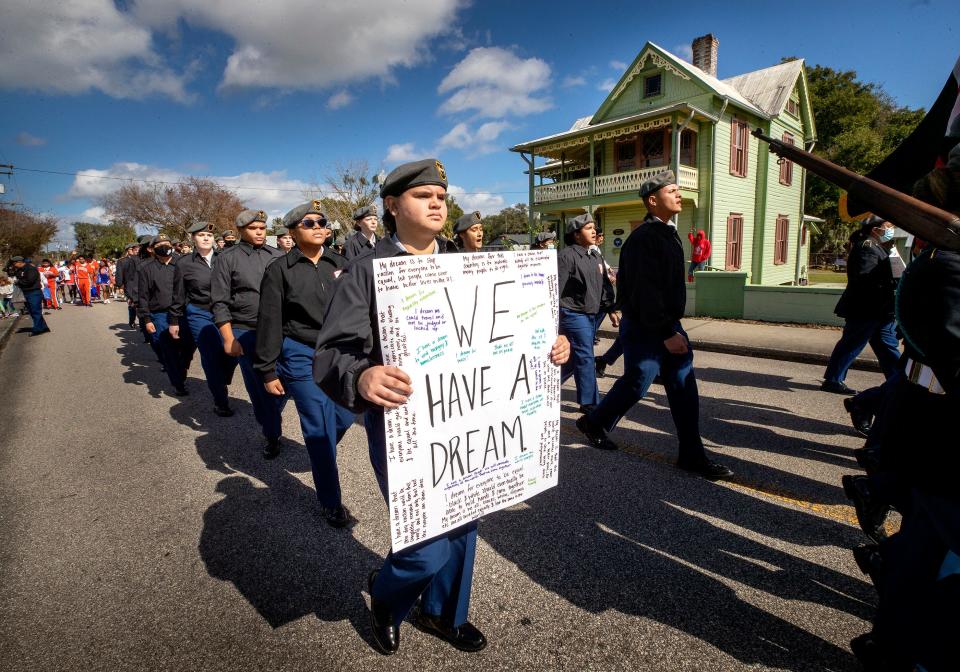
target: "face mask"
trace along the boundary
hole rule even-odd
[[[237,241],[231,240],[225,240],[224,243],[224,247],[231,247],[235,245]]]
[[[171,256],[173,252],[172,247],[162,246],[155,248],[155,253],[157,256],[165,258]]]
[[[894,239],[894,228],[885,228],[880,238],[880,242],[888,242]]]

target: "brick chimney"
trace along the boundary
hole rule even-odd
[[[692,64],[713,77],[717,77],[717,68],[718,48],[719,42],[712,33],[703,36],[695,38],[692,43]]]

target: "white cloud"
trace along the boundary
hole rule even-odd
[[[585,85],[587,83],[585,78],[581,76],[568,76],[563,79],[561,85],[564,88],[568,88]]]
[[[506,205],[503,197],[499,195],[483,191],[474,191],[468,192],[462,187],[451,184],[448,187],[448,193],[453,196],[458,204],[465,212],[480,211],[483,216],[499,213]]]
[[[597,86],[597,89],[604,92],[610,92],[615,86],[618,81],[612,78],[607,78]]]
[[[268,172],[253,171],[227,176],[208,176],[211,180],[233,190],[241,199],[251,206],[267,211],[271,217],[280,216],[305,199],[304,193],[311,189],[311,185],[305,181],[288,177],[285,169]],[[109,194],[127,183],[127,179],[132,179],[174,184],[188,176],[176,170],[130,162],[120,162],[106,169],[90,169],[79,171],[66,196],[71,199],[93,199]],[[84,211],[83,216],[91,219],[103,217],[103,209],[95,206]]]
[[[91,221],[95,223],[105,223],[103,218],[105,214],[105,209],[99,206],[94,206],[83,211],[81,218],[86,221]]]
[[[329,110],[336,110],[348,106],[353,102],[354,98],[352,94],[344,90],[332,95],[327,101],[326,105]]]
[[[29,89],[71,94],[97,89],[113,97],[141,99],[156,95],[168,97],[181,102],[189,102],[193,98],[185,89],[189,74],[175,72],[164,64],[154,49],[150,30],[138,24],[130,14],[119,11],[111,0],[74,0],[51,3],[32,0],[7,0],[4,4],[0,40],[3,45],[3,56],[0,60],[0,88]]]
[[[402,144],[394,144],[389,146],[387,155],[384,160],[385,164],[393,165],[413,161],[424,158],[429,158],[433,152],[422,150],[416,148],[414,143],[404,143]]]
[[[498,47],[478,47],[469,52],[442,81],[438,88],[440,94],[451,94],[439,108],[442,113],[455,113],[473,111],[480,117],[499,118],[509,116],[521,116],[542,112],[552,107],[552,101],[543,95],[543,90],[549,86],[551,70],[547,63],[537,58],[521,59],[509,50]]]
[[[621,70],[621,71],[626,69],[628,64],[622,61],[616,60],[612,60],[609,64],[612,69],[617,70]]]
[[[43,146],[47,144],[47,139],[35,136],[23,130],[22,132],[18,133],[15,139],[16,143],[20,145],[33,147],[38,146]]]
[[[455,126],[438,141],[438,153],[444,149],[451,148],[463,150],[474,156],[492,153],[503,149],[495,142],[502,132],[512,128],[511,124],[501,121],[483,123],[474,131],[465,123],[460,123]]]
[[[693,58],[692,45],[688,43],[677,45],[673,48],[672,53],[684,60],[692,63]]]
[[[225,33],[235,41],[234,49],[228,58],[221,82],[222,89],[276,87],[291,89],[315,89],[372,78],[388,78],[394,68],[413,66],[430,57],[432,41],[452,29],[463,0],[406,0],[400,9],[386,11],[382,0],[272,0],[232,0],[228,2],[211,2],[207,0],[166,0],[162,2],[139,2],[132,11],[143,23],[157,29],[173,31],[181,19],[191,25]]]

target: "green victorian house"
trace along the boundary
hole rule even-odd
[[[688,230],[705,230],[713,248],[709,269],[746,272],[749,285],[803,284],[809,257],[807,226],[803,216],[804,170],[769,153],[767,145],[750,135],[753,129],[808,149],[815,143],[816,135],[803,60],[795,60],[723,80],[716,79],[718,41],[710,34],[693,41],[693,65],[648,41],[594,115],[577,119],[569,130],[515,145],[511,150],[520,153],[528,165],[531,217],[539,215],[541,223],[560,222],[589,210],[605,232],[604,255],[610,264],[616,267],[620,246],[646,211],[638,195],[640,184],[649,176],[671,167],[677,176],[684,203],[678,226],[689,259]]]

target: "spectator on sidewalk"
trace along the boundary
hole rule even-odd
[[[691,260],[687,278],[688,282],[694,282],[695,278],[695,272],[704,269],[713,249],[710,242],[707,238],[704,230],[699,230],[695,237],[692,229],[688,234],[688,238],[691,244]]]
[[[31,263],[26,262],[23,257],[17,256],[11,258],[15,269],[16,283],[24,295],[25,303],[33,321],[31,336],[34,336],[51,332],[43,317],[43,295],[41,287],[41,276],[37,268]]]
[[[842,335],[835,347],[825,372],[821,390],[851,396],[855,394],[844,382],[848,370],[856,358],[869,342],[887,379],[894,374],[900,354],[894,319],[894,294],[902,264],[898,264],[896,278],[889,251],[893,244],[894,225],[874,215],[861,222],[861,236],[855,240],[847,265],[848,284],[835,309],[835,313],[846,320]]]
[[[14,316],[17,314],[14,308],[13,302],[14,282],[5,274],[0,275],[0,319]]]

